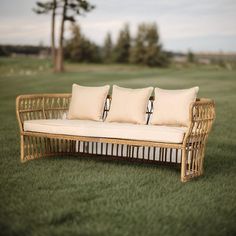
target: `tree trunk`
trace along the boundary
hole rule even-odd
[[[56,69],[56,55],[55,38],[55,23],[56,9],[57,5],[56,7],[56,0],[53,0],[53,8],[52,15],[51,32],[51,52],[52,60],[53,70],[55,73]]]
[[[65,19],[66,15],[67,7],[68,0],[64,0],[63,12],[62,15],[61,24],[60,33],[59,42],[59,46],[57,54],[57,72],[63,72],[64,70],[64,52],[63,48],[64,44],[63,46],[64,40],[64,31]]]

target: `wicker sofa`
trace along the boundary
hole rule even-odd
[[[215,116],[215,110],[214,101],[209,99],[201,98],[192,103],[189,109],[189,113],[190,121],[188,127],[178,129],[171,127],[150,127],[150,125],[141,125],[136,133],[138,125],[112,124],[106,124],[103,122],[95,125],[93,122],[69,121],[64,117],[69,108],[71,94],[40,94],[36,95],[21,95],[16,98],[16,113],[20,128],[21,146],[21,162],[37,158],[62,155],[66,155],[88,156],[92,155],[100,158],[121,159],[145,162],[151,162],[176,166],[181,168],[181,181],[185,182],[193,178],[203,174],[203,165],[206,142]],[[150,97],[149,103],[146,114],[148,122],[152,113],[154,97]],[[104,109],[103,116],[106,117],[109,111],[112,97],[108,95]],[[113,125],[118,125],[119,130],[123,130],[123,135],[117,136]],[[132,140],[126,136],[126,129],[130,129],[133,136]],[[76,127],[82,127],[81,131],[73,133]],[[156,128],[155,133],[160,134],[153,138],[153,129]],[[139,137],[138,133],[142,133],[144,138]],[[112,136],[109,130],[113,128]],[[61,126],[66,132],[60,130]]]

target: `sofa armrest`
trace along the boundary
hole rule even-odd
[[[190,120],[189,124],[188,129],[184,138],[183,145],[183,154],[181,164],[181,181],[185,182],[194,177],[199,176],[203,174],[203,166],[205,151],[206,142],[214,120],[215,118],[215,105],[213,100],[207,99],[198,99],[197,101],[191,104],[190,109]]]
[[[213,122],[215,118],[215,104],[213,100],[209,99],[208,99],[203,98],[199,99],[195,102],[191,104],[189,112],[190,112],[190,121],[187,132],[184,139],[184,144],[186,145],[190,145],[197,142],[199,144],[204,144],[206,140],[211,129]]]
[[[21,133],[23,130],[24,121],[28,120],[41,119],[58,119],[62,118],[64,113],[68,111],[70,102],[71,94],[35,94],[31,95],[21,95],[16,98],[16,113]]]

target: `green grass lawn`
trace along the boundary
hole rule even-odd
[[[66,74],[54,74],[50,72],[50,62],[33,59],[1,59],[0,61],[0,209],[0,235],[44,235],[99,235],[104,236],[169,235],[173,236],[196,235],[236,235],[236,126],[235,122],[236,112],[236,71],[211,66],[205,67],[192,66],[187,68],[151,69],[145,67],[114,65],[86,65],[68,64]],[[24,164],[20,164],[19,132],[15,114],[15,97],[20,94],[39,93],[70,92],[72,83],[92,86],[110,84],[131,87],[158,86],[162,88],[176,89],[200,86],[200,97],[207,97],[215,99],[217,117],[208,141],[205,162],[205,175],[197,180],[184,184],[180,182],[180,171],[156,165],[147,165],[102,161],[87,158],[59,157],[30,161]]]

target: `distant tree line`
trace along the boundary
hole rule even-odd
[[[137,33],[135,37],[131,37],[130,32],[129,25],[125,24],[123,28],[120,31],[116,42],[113,42],[112,38],[110,33],[108,32],[105,38],[104,43],[101,47],[97,45],[91,41],[81,32],[81,27],[77,24],[72,24],[71,31],[71,37],[65,43],[65,58],[72,61],[77,62],[93,62],[116,63],[125,63],[138,64],[150,66],[164,66],[168,65],[169,59],[169,54],[164,51],[160,42],[160,38],[156,23],[143,23],[138,26]]]
[[[72,23],[71,28],[71,33],[70,37],[64,40],[64,55],[65,59],[75,62],[98,63],[109,63],[136,64],[145,65],[153,67],[158,66],[167,66],[172,53],[164,51],[161,44],[157,26],[155,23],[143,23],[138,26],[136,36],[131,37],[129,25],[125,24],[120,31],[116,41],[114,42],[110,33],[108,32],[105,38],[102,46],[99,46],[86,37],[81,30],[81,28],[78,24]],[[48,48],[50,47],[38,46],[4,45],[0,45],[0,56],[9,56],[13,54],[38,55],[43,52],[49,55],[52,49]]]
[[[21,55],[19,54],[26,55],[33,55],[37,56],[38,55],[43,51],[49,54],[50,53],[50,49],[49,47],[39,46],[20,45],[0,45],[0,56],[11,56],[12,54],[16,54]]]

